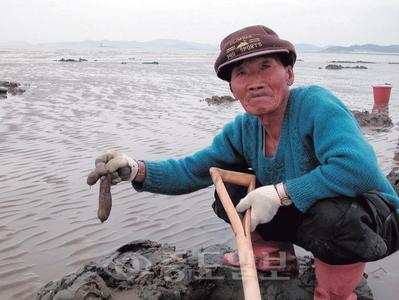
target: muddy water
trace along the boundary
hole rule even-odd
[[[213,95],[230,95],[228,85],[217,79],[213,72],[213,62],[217,54],[213,51],[182,51],[102,48],[94,49],[52,49],[34,48],[0,48],[0,80],[20,82],[26,93],[0,100],[0,189],[0,299],[31,299],[43,284],[75,271],[87,262],[101,258],[131,240],[143,238],[174,245],[182,249],[194,249],[218,243],[236,244],[229,227],[215,217],[211,209],[213,194],[212,187],[188,195],[170,196],[136,193],[127,182],[112,188],[114,204],[109,218],[103,225],[97,218],[98,185],[91,188],[86,185],[86,177],[94,165],[94,158],[105,150],[114,149],[136,158],[156,160],[183,157],[208,145],[225,124],[243,111],[238,103],[218,106],[208,106],[204,99]],[[325,86],[339,96],[350,109],[373,110],[372,85],[388,82],[394,85],[387,109],[396,126],[383,131],[367,130],[365,136],[375,148],[379,162],[385,174],[398,167],[399,75],[399,65],[388,62],[399,62],[399,57],[386,55],[302,54],[295,68],[296,78],[295,86],[313,84]],[[398,254],[368,265],[369,282],[377,299],[394,299],[398,291],[399,274],[395,267],[399,261]],[[347,69],[338,71],[324,70],[325,66],[332,60],[377,62],[367,65],[367,70]],[[58,62],[54,60],[84,57],[88,62]],[[160,64],[142,64],[154,61]]]

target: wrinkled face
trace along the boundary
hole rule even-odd
[[[231,77],[230,87],[233,94],[241,103],[244,109],[250,114],[258,116],[273,113],[285,105],[290,93],[289,88],[293,83],[294,77],[292,66],[284,66],[278,58],[274,56],[265,56],[261,57],[256,57],[245,60],[241,63],[233,67]]]

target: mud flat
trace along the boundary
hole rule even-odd
[[[244,299],[239,268],[223,263],[223,254],[232,251],[227,245],[216,245],[205,248],[195,253],[190,251],[179,252],[172,246],[159,244],[149,240],[137,240],[123,246],[107,257],[98,261],[89,263],[75,273],[68,275],[57,281],[46,284],[38,293],[36,299],[40,300],[63,299],[87,300],[92,299],[137,299],[156,300],[167,299],[171,300],[186,299],[233,300]],[[298,275],[293,277],[279,276],[276,272],[266,273],[258,273],[258,278],[263,299],[281,299],[300,300],[313,299],[314,288],[317,284],[315,276],[312,257],[299,257],[300,271]],[[359,299],[368,300],[374,298],[367,284],[366,273],[355,291]]]

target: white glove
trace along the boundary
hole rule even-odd
[[[96,169],[94,170],[88,175],[87,182],[90,185],[94,185],[98,180],[100,178],[108,173],[112,174],[111,175],[111,184],[114,185],[122,181],[131,181],[135,179],[139,171],[139,167],[137,161],[124,154],[118,152],[113,150],[110,150],[105,153],[99,156],[95,161]]]
[[[236,207],[237,212],[242,213],[246,211],[251,206],[251,232],[253,232],[259,224],[269,223],[274,217],[279,209],[282,205],[281,200],[274,186],[272,185],[266,186],[260,187],[250,192],[247,196],[240,200],[240,201]]]

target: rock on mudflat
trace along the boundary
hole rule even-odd
[[[213,105],[219,105],[225,103],[229,103],[234,102],[237,100],[229,96],[213,96],[210,98],[206,98],[205,101],[207,102],[208,106]]]
[[[27,90],[21,88],[19,83],[4,81],[0,81],[0,96],[3,98],[7,98],[7,93],[11,94],[12,95],[18,95],[23,93]]]
[[[388,180],[394,189],[397,194],[399,195],[399,175],[396,171],[392,171],[386,176]]]
[[[367,111],[362,112],[358,111],[352,111],[352,113],[360,126],[362,127],[367,126],[384,127],[388,127],[393,125],[393,123],[391,119],[387,114],[381,113],[375,114],[371,114]]]
[[[66,276],[57,281],[48,283],[37,292],[36,299],[47,300],[73,299],[77,300],[100,299],[113,299],[116,295],[119,299],[174,300],[196,299],[219,300],[233,300],[244,299],[242,285],[239,268],[223,263],[223,254],[232,250],[224,245],[215,245],[202,249],[195,254],[190,251],[179,252],[172,246],[159,244],[149,240],[137,240],[123,246],[109,256],[96,262],[89,263],[75,273]],[[300,271],[298,275],[293,277],[282,277],[277,274],[258,273],[262,299],[297,300],[313,300],[313,292],[317,283],[314,272],[313,259],[309,257],[299,257]],[[373,299],[371,291],[367,284],[366,275],[355,291],[358,295],[358,299],[369,300]]]

